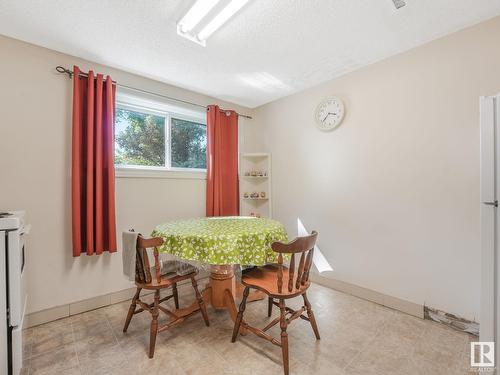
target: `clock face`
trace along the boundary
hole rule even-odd
[[[323,100],[318,106],[316,110],[315,116],[315,120],[318,128],[324,131],[329,131],[334,129],[338,127],[341,123],[343,119],[344,115],[344,107],[343,103],[339,98],[335,97],[330,97]]]

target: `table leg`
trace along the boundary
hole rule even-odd
[[[210,269],[209,285],[211,289],[211,305],[216,309],[227,309],[227,304],[234,304],[234,300],[236,296],[236,279],[234,273],[234,267],[231,265],[212,265]],[[227,295],[230,295],[231,299],[227,300]]]
[[[224,265],[222,266],[211,266],[209,281],[201,294],[207,307],[211,305],[214,309],[221,310],[227,310],[233,323],[236,319],[238,311],[235,301],[235,298],[238,293],[238,288],[236,284],[236,279],[234,273],[234,269],[232,265]],[[185,316],[199,309],[197,301],[192,304],[192,305],[184,309],[177,310],[176,314],[180,316]],[[243,335],[247,333],[246,329],[242,327],[239,332]]]
[[[200,309],[199,305],[197,301],[194,301],[191,305],[185,308],[177,309],[175,310],[175,314],[180,317],[182,317],[190,315],[194,312],[200,310]],[[211,293],[211,289],[209,285],[207,285],[207,286],[201,293],[203,299],[206,307],[210,304]]]
[[[262,300],[268,297],[267,296],[264,292],[262,292],[257,290],[253,290],[255,291],[250,292],[248,297],[247,299],[247,303],[250,302]],[[242,298],[243,292],[245,287],[242,283],[237,283],[236,288],[236,295],[238,298]]]
[[[210,298],[212,307],[216,309],[223,309],[227,310],[232,321],[235,323],[238,311],[235,301],[237,293],[237,288],[236,279],[234,273],[234,265],[219,265],[217,266],[211,266],[210,279],[207,288],[210,288],[211,297]],[[242,327],[239,332],[243,335],[247,333],[246,329]]]
[[[236,319],[238,311],[235,301],[231,293],[227,290],[225,290],[224,293],[224,301],[225,307],[234,323]]]

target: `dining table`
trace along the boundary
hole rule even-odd
[[[194,262],[209,271],[209,280],[202,293],[206,305],[218,310],[227,310],[232,320],[235,321],[237,314],[236,299],[241,297],[244,287],[235,277],[235,268],[247,266],[260,266],[277,261],[277,254],[271,249],[271,244],[276,241],[287,242],[288,238],[285,228],[280,222],[266,218],[244,217],[236,217],[215,217],[188,219],[159,224],[153,231],[152,236],[162,238],[165,242],[157,249],[161,253],[168,253],[183,261]],[[194,302],[191,306],[178,310],[177,314],[181,316],[189,316],[200,307]],[[252,301],[264,299],[265,295],[261,292],[257,291],[249,294],[248,301]]]

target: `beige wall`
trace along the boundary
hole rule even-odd
[[[327,276],[417,303],[422,303],[467,317],[478,319],[479,307],[480,273],[479,158],[479,96],[500,93],[500,17],[359,70],[332,81],[261,107],[257,109],[255,122],[266,136],[267,148],[273,155],[273,193],[275,217],[286,223],[290,232],[296,232],[295,219],[300,216],[307,228],[319,230],[319,246],[335,268]],[[327,95],[338,95],[345,101],[347,114],[342,126],[329,134],[315,129],[313,116],[316,105]]]
[[[307,227],[320,231],[319,245],[336,270],[327,276],[417,303],[423,303],[471,318],[478,318],[480,278],[479,223],[479,178],[478,97],[500,92],[500,17],[354,72],[332,81],[261,107],[254,111],[256,119],[243,125],[243,150],[262,151],[263,146],[273,153],[273,186],[274,214],[294,234],[296,217],[300,216]],[[211,98],[0,36],[0,209],[26,209],[33,227],[30,237],[29,282],[29,313],[130,287],[121,275],[121,254],[72,258],[70,245],[70,143],[71,81],[53,71],[55,66],[78,64],[82,68],[110,74],[121,83],[205,104],[218,102]],[[204,215],[204,180],[119,178],[117,182],[117,218],[118,232],[132,227],[147,234],[156,223],[170,219]],[[315,128],[313,118],[314,108],[322,98],[334,94],[343,97],[348,112],[342,126],[332,133],[322,133]],[[252,114],[250,110],[226,103],[220,104]]]
[[[28,220],[33,226],[30,236],[28,269],[29,283],[29,298],[28,313],[124,289],[132,285],[121,276],[121,254],[73,258],[71,252],[70,191],[71,110],[71,80],[55,72],[56,65],[71,66],[77,63],[83,70],[93,68],[99,72],[109,74],[120,83],[204,104],[216,103],[248,114],[250,110],[198,94],[35,46],[0,36],[0,210],[25,209],[28,213]],[[117,227],[118,232],[133,227],[144,233],[149,233],[156,223],[172,219],[205,215],[205,179],[170,179],[118,178],[116,183]],[[243,134],[248,130],[248,126],[243,124]]]

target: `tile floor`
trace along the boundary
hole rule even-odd
[[[282,374],[281,349],[253,335],[238,338],[235,344],[230,343],[232,323],[226,313],[209,309],[210,327],[205,327],[201,315],[195,314],[184,324],[158,335],[155,356],[151,361],[147,356],[149,333],[149,314],[144,313],[134,316],[127,334],[121,333],[129,302],[125,302],[25,330],[26,341],[24,374],[104,375],[109,374],[166,374],[170,375],[199,374],[249,375]],[[469,373],[469,342],[476,337],[454,331],[431,321],[424,321],[373,303],[314,284],[310,289],[309,297],[315,311],[322,339],[317,342],[308,323],[300,319],[294,321],[288,329],[290,346],[291,374],[386,375],[457,375]],[[247,320],[264,327],[268,321],[266,300],[248,304],[245,316]],[[192,297],[184,294],[180,303],[188,303]],[[279,326],[270,331],[279,337]],[[301,304],[298,298],[290,306]]]

